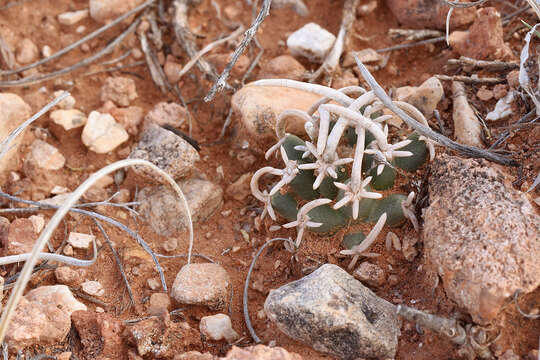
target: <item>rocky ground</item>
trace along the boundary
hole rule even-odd
[[[66,89],[71,94],[26,128],[0,159],[0,235],[2,258],[28,253],[55,212],[43,205],[60,206],[89,175],[116,161],[129,158],[148,160],[172,176],[184,193],[194,224],[193,258],[188,264],[189,224],[184,204],[166,181],[141,165],[104,176],[83,195],[81,209],[104,215],[98,223],[89,215],[72,211],[56,229],[45,251],[83,260],[64,264],[54,259],[39,262],[9,325],[3,347],[4,359],[254,359],[450,359],[459,358],[537,359],[540,333],[540,187],[536,187],[540,133],[534,105],[519,74],[519,58],[530,26],[539,18],[525,1],[487,2],[477,6],[453,9],[447,45],[444,34],[449,6],[435,0],[308,1],[274,0],[269,13],[256,34],[258,46],[251,45],[238,59],[224,90],[207,103],[204,99],[239,42],[258,12],[249,0],[156,1],[64,55],[33,67],[34,62],[45,59],[145,2],[137,0],[25,0],[0,5],[1,110],[0,135],[1,140]],[[362,257],[354,269],[348,270],[350,258],[340,254],[345,234],[373,227],[365,224],[349,224],[331,235],[306,231],[300,247],[293,255],[277,240],[268,246],[251,272],[247,307],[260,345],[252,337],[244,319],[243,292],[251,261],[263,244],[276,237],[296,239],[297,230],[278,227],[286,221],[259,217],[266,207],[253,196],[250,181],[255,171],[266,166],[281,166],[276,159],[265,160],[264,152],[275,143],[275,122],[281,112],[291,108],[307,111],[322,96],[291,88],[243,86],[254,80],[272,78],[308,80],[328,57],[342,28],[349,28],[335,62],[313,81],[336,89],[356,85],[368,87],[353,59],[354,51],[393,99],[413,104],[427,119],[432,129],[460,143],[495,151],[514,161],[506,166],[483,159],[471,159],[437,144],[434,159],[414,172],[401,174],[385,194],[417,192],[413,208],[420,221],[417,231],[411,223],[383,228],[370,250],[377,257]],[[465,337],[438,333],[416,317],[413,323],[409,307],[440,316]],[[20,258],[0,266],[4,308],[23,265]],[[533,94],[538,92],[538,38],[532,35],[529,59],[523,63]],[[405,138],[410,132],[400,118],[390,117],[390,137]],[[214,46],[195,63],[189,63],[198,50],[226,36],[230,39]],[[305,135],[303,121],[291,117],[286,131]],[[93,56],[96,60],[70,68]],[[160,262],[163,279],[157,271],[156,259]],[[379,51],[403,43],[403,48]]]

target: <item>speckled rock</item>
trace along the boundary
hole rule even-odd
[[[386,4],[403,28],[426,29],[437,29],[444,30],[448,11],[451,10],[449,6],[438,0],[386,0]],[[465,25],[473,21],[475,12],[474,8],[464,8],[453,12],[450,23],[451,29]]]
[[[444,90],[441,81],[434,77],[431,77],[417,87],[412,87],[408,86],[396,89],[395,100],[407,102],[419,109],[427,118],[431,117],[439,102],[442,98],[444,94]]]
[[[176,232],[186,230],[187,228],[187,217],[183,203],[179,198],[175,191],[168,186],[159,186],[143,188],[137,195],[137,201],[141,201],[138,210],[156,233],[166,236],[170,236]],[[178,183],[184,194],[191,212],[193,222],[196,223],[204,221],[220,208],[223,202],[223,190],[218,186],[206,180],[191,178]]]
[[[176,103],[160,102],[150,111],[149,111],[145,117],[145,121],[152,122],[160,126],[165,125],[169,125],[175,127],[179,127],[185,122],[187,115],[186,109],[182,106]]]
[[[291,88],[262,86],[251,86],[247,85],[233,95],[231,102],[233,109],[241,118],[241,126],[246,133],[250,146],[259,147],[266,151],[268,143],[275,142],[275,124],[278,117],[284,110],[291,109],[296,109],[306,111],[310,108],[310,106],[321,98],[319,95]],[[287,121],[286,131],[298,135],[305,135],[304,125],[304,121],[297,117],[290,117]]]
[[[450,44],[460,55],[480,60],[507,60],[513,57],[511,49],[505,44],[501,16],[499,12],[493,7],[482,8],[477,11],[475,20],[472,26],[466,32],[456,31],[450,34],[449,39]]]
[[[362,262],[354,272],[353,276],[362,282],[368,285],[376,287],[383,285],[386,279],[386,276],[384,270],[376,264],[372,264],[368,262]]]
[[[205,305],[213,309],[222,309],[229,302],[231,281],[227,272],[221,265],[212,263],[193,263],[183,266],[178,273],[173,284],[171,291],[171,296],[180,303],[184,304]]]
[[[39,139],[35,139],[31,146],[29,155],[27,160],[33,162],[40,168],[44,170],[59,170],[64,166],[65,162],[65,158],[60,152],[57,148]]]
[[[48,344],[52,344],[63,341],[69,332],[71,325],[71,321],[70,317],[73,312],[79,310],[87,310],[86,306],[75,299],[67,286],[63,285],[57,285],[53,286],[42,286],[30,291],[22,298],[15,311],[15,313],[6,334],[6,340],[10,346],[19,349],[36,344],[44,345]]]
[[[269,319],[276,323],[279,329],[291,337],[308,344],[316,350],[332,355],[339,359],[350,360],[361,358],[395,358],[401,323],[392,304],[378,297],[370,290],[338,266],[326,263],[308,276],[271,291],[263,305]]]
[[[264,345],[260,344],[255,346],[241,348],[236,346],[233,346],[226,356],[219,359],[224,360],[302,360],[301,356],[295,353],[291,353],[283,348],[279,347],[271,347]]]
[[[493,164],[443,155],[433,163],[429,183],[430,205],[426,210],[424,216],[424,234],[425,256],[442,278],[444,287],[449,297],[471,314],[474,321],[480,324],[487,324],[496,317],[506,299],[514,294],[518,288],[525,293],[532,291],[540,284],[540,218],[524,194],[513,189],[510,182]]]
[[[86,125],[87,118],[85,114],[81,111],[76,109],[71,109],[63,110],[65,109],[54,110],[52,113],[51,111],[50,117],[53,121],[55,123],[63,127],[66,131]]]
[[[198,152],[193,146],[181,137],[169,130],[163,128],[150,122],[146,126],[141,138],[130,154],[129,158],[141,159],[149,161],[163,170],[176,179],[183,177],[191,171],[196,161],[200,159]],[[145,166],[134,166],[133,168],[136,173],[153,180],[165,181],[159,177],[149,168]]]
[[[0,141],[5,139],[9,134],[31,116],[31,109],[29,105],[25,103],[22,98],[15,94],[7,93],[0,93],[0,107],[2,110],[0,113]],[[19,151],[19,145],[23,138],[23,134],[13,140],[10,150],[0,159],[0,172],[7,170],[16,168],[20,152]]]
[[[315,63],[322,63],[325,57],[332,47],[335,41],[336,37],[331,33],[317,24],[313,23],[308,23],[298,30],[292,33],[287,39],[287,46],[290,52],[295,56],[302,56]]]
[[[108,77],[105,82],[101,89],[101,102],[111,101],[120,106],[126,107],[130,105],[131,101],[135,100],[138,96],[135,83],[133,79],[125,77]]]

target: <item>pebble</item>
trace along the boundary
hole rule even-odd
[[[302,80],[304,75],[306,71],[305,67],[293,57],[289,55],[281,55],[270,60],[270,61],[263,65],[258,77],[259,79],[276,78],[282,78],[296,80]]]
[[[87,117],[82,111],[75,109],[64,110],[60,109],[61,110],[54,110],[50,115],[53,122],[63,127],[66,131],[69,130],[80,127],[85,125],[87,121]]]
[[[89,8],[90,16],[96,21],[103,23],[113,19],[131,10],[143,2],[145,0],[89,0]]]
[[[80,346],[77,355],[84,359],[97,359],[102,360],[111,359],[125,359],[125,355],[127,351],[127,347],[123,340],[123,334],[125,327],[122,321],[108,314],[98,311],[99,307],[96,307],[96,311],[77,311],[72,314],[72,319],[74,327],[79,337],[82,350]]]
[[[74,255],[74,251],[72,246],[68,244],[66,246],[65,244],[63,251],[64,255],[68,256],[72,256]]]
[[[221,360],[302,360],[301,356],[295,353],[290,353],[285,349],[280,347],[272,346],[273,347],[260,344],[254,346],[246,347],[242,347],[233,346],[224,358],[221,358]]]
[[[115,119],[109,114],[103,114],[93,110],[89,115],[85,126],[82,133],[82,141],[90,150],[100,154],[110,152],[124,142],[128,140],[129,136],[123,127],[115,121]]]
[[[168,314],[162,317],[153,317],[146,319],[126,328],[124,334],[127,341],[136,347],[137,353],[147,359],[172,359],[177,354],[183,353],[188,349],[197,348],[201,348],[202,346],[199,332],[189,326],[188,322],[176,322],[170,321]]]
[[[143,188],[137,195],[137,201],[141,202],[137,209],[139,212],[157,234],[164,236],[170,236],[177,232],[186,230],[188,226],[186,213],[183,203],[178,197],[175,191],[168,186],[155,186]],[[199,223],[204,221],[220,208],[223,203],[223,190],[218,186],[206,180],[191,178],[178,183],[184,194],[191,212],[193,223]]]
[[[424,81],[419,87],[403,87],[396,90],[395,100],[404,101],[414,106],[424,114],[428,119],[432,116],[434,111],[444,95],[444,90],[442,84],[439,79],[432,77]]]
[[[0,217],[0,233],[3,255],[17,255],[31,252],[38,237],[38,235],[35,231],[32,221],[26,218],[19,218],[10,223],[6,218]]]
[[[485,86],[482,86],[477,92],[477,94],[476,94],[479,99],[483,101],[487,101],[491,100],[494,96],[493,91],[488,89],[487,90]]]
[[[432,165],[432,171],[429,183],[430,205],[424,212],[424,231],[423,235],[426,260],[434,265],[442,279],[445,290],[450,299],[469,312],[474,322],[485,325],[495,318],[508,298],[518,289],[524,294],[532,291],[540,285],[540,218],[524,193],[514,190],[510,179],[495,165],[487,162],[442,155]]]
[[[242,175],[235,181],[226,188],[226,194],[230,197],[236,200],[241,201],[251,194],[250,181],[254,173],[250,172]]]
[[[141,107],[135,106],[130,106],[126,108],[120,108],[116,107],[112,101],[107,101],[100,110],[100,112],[108,113],[112,115],[113,117],[129,134],[134,135],[138,134],[138,126],[142,121],[144,117],[144,111]]]
[[[75,98],[71,95],[69,95],[59,102],[55,107],[64,110],[68,110],[73,109],[76,103],[76,102]],[[59,90],[54,92],[54,97],[57,97],[64,93],[64,90]]]
[[[89,249],[91,248],[91,244],[95,241],[96,237],[94,235],[74,232],[70,232],[68,238],[67,242],[74,248],[77,249]]]
[[[400,0],[386,0],[386,5],[394,15],[403,28],[418,29],[434,29],[445,30],[447,15],[450,7],[442,2],[437,0],[410,0],[406,1]],[[474,18],[475,12],[474,8],[471,7],[467,8],[460,8],[459,11],[454,11],[450,19],[450,28],[453,29],[463,26],[472,22]]]
[[[518,89],[520,88],[519,77],[519,70],[513,70],[507,74],[506,78],[508,85],[511,89]]]
[[[506,96],[508,92],[508,86],[505,84],[496,84],[493,89],[493,92],[494,98],[498,100]]]
[[[161,285],[159,281],[157,279],[151,278],[147,280],[147,286],[152,290],[156,290],[160,289]]]
[[[81,284],[81,288],[83,292],[89,295],[99,297],[103,296],[105,293],[105,291],[102,286],[98,281],[91,281],[87,280]]]
[[[175,237],[171,237],[169,238],[161,244],[162,247],[165,251],[170,252],[174,251],[178,246],[178,239]]]
[[[168,81],[172,84],[176,84],[180,79],[180,73],[183,67],[182,64],[181,64],[177,62],[175,57],[174,57],[170,55],[166,58],[165,66],[164,64],[163,70],[166,76]]]
[[[239,336],[238,334],[232,327],[231,319],[227,315],[223,314],[215,314],[217,315],[206,316],[200,319],[200,330],[201,334],[205,336],[211,340],[217,341],[224,340],[229,343],[233,343],[234,341],[238,340]]]
[[[415,236],[406,235],[403,239],[402,244],[402,253],[407,261],[411,262],[415,259],[418,254],[418,252],[416,248],[415,249],[415,245],[418,241],[418,238]]]
[[[30,39],[26,38],[18,43],[15,53],[16,59],[18,63],[23,65],[31,63],[37,60],[39,56],[39,49]]]
[[[41,140],[37,139],[32,143],[28,160],[36,164],[39,168],[47,170],[58,170],[62,168],[65,163],[65,157],[61,154],[57,148]]]
[[[186,109],[182,106],[176,103],[172,102],[160,102],[150,111],[149,111],[145,117],[145,121],[152,122],[160,126],[168,125],[177,128],[181,126],[185,122],[187,117],[187,113]]]
[[[173,132],[153,123],[149,123],[145,128],[138,143],[132,150],[128,158],[140,159],[147,160],[166,172],[174,179],[179,179],[190,173],[194,167],[195,162],[200,160],[199,152],[188,142]],[[164,184],[167,180],[157,178],[155,172],[151,169],[145,166],[134,166],[133,169],[137,174],[153,180],[157,179]]]
[[[454,81],[452,82],[453,102],[453,111],[454,133],[457,142],[467,145],[478,147],[484,147],[481,137],[482,131],[481,125],[474,111],[469,104],[465,94],[464,84],[460,82]]]
[[[72,355],[72,352],[66,351],[68,352],[63,352],[57,355],[56,358],[58,360],[70,360]]]
[[[455,31],[450,34],[449,41],[452,48],[457,51],[460,55],[480,60],[501,60],[510,59],[514,57],[511,50],[508,45],[504,43],[502,22],[500,13],[493,7],[482,8],[477,11],[475,20],[468,31]]]
[[[362,2],[358,4],[356,11],[358,15],[359,16],[364,17],[369,15],[373,13],[377,7],[378,5],[376,0],[372,0],[366,3]]]
[[[315,94],[290,88],[265,86],[251,86],[247,85],[235,93],[231,100],[231,106],[236,113],[241,115],[241,126],[243,130],[250,139],[250,146],[267,150],[267,144],[275,142],[275,124],[278,117],[284,110],[291,109],[296,109],[306,111],[310,108],[312,104],[319,100],[321,97]],[[305,136],[304,121],[297,117],[290,117],[287,122],[286,132]]]
[[[45,220],[43,216],[44,215],[32,215],[28,218],[32,223],[34,231],[36,234],[40,234],[45,225]]]
[[[86,31],[86,27],[83,25],[81,25],[77,27],[75,31],[76,33],[81,34],[85,32]]]
[[[364,283],[371,286],[376,287],[380,287],[385,283],[386,277],[384,270],[377,265],[366,262],[362,262],[358,268],[354,271],[353,276]]]
[[[168,294],[164,293],[155,293],[150,296],[149,305],[147,311],[149,315],[153,315],[160,316],[164,311],[168,312],[171,305],[171,302]]]
[[[53,344],[64,341],[71,327],[71,314],[78,310],[87,310],[86,306],[75,299],[68,287],[64,285],[55,285],[53,286],[42,286],[30,291],[22,298],[17,307],[6,334],[6,341],[12,348],[19,349],[37,344],[42,345]]]
[[[307,7],[302,0],[273,0],[271,4],[271,8],[279,9],[284,8],[286,7],[291,9],[301,16],[306,16],[310,13]]]
[[[126,107],[130,105],[131,101],[135,100],[138,96],[134,80],[130,78],[117,76],[118,77],[108,77],[105,82],[101,89],[101,101],[105,103],[105,102],[110,100],[119,106]]]
[[[2,110],[0,113],[0,139],[4,139],[21,124],[31,116],[31,108],[22,98],[15,94],[7,93],[0,93],[0,107]],[[25,136],[19,136],[12,141],[10,149],[0,160],[0,173],[17,166],[17,159],[20,155],[19,146]]]
[[[486,120],[497,121],[505,118],[512,114],[512,104],[514,101],[515,95],[515,91],[509,91],[506,96],[498,100],[493,111],[489,112],[486,116]]]
[[[374,358],[395,358],[401,323],[392,304],[380,298],[342,269],[335,265],[325,264],[307,276],[270,292],[265,302],[264,307],[269,319],[276,323],[279,329],[292,338],[308,344],[316,350],[341,359]]]
[[[54,273],[57,281],[62,284],[70,286],[76,286],[80,285],[83,281],[86,275],[86,271],[83,269],[79,269],[75,270],[68,266],[60,266],[55,269]]]
[[[42,47],[41,53],[44,58],[50,57],[52,54],[53,53],[51,47],[47,45],[46,45]]]
[[[73,25],[82,20],[88,17],[89,13],[88,9],[84,9],[82,10],[74,11],[70,12],[66,12],[58,15],[58,20],[60,24],[65,25]]]
[[[212,309],[223,309],[228,302],[230,295],[231,280],[227,272],[221,265],[212,263],[193,263],[182,266],[176,277],[171,290],[171,296],[177,301],[182,304],[203,305],[210,307]]]
[[[302,56],[314,63],[322,63],[335,42],[336,38],[333,34],[324,29],[316,23],[308,23],[298,30],[292,33],[287,39],[287,46],[290,52],[295,56]]]

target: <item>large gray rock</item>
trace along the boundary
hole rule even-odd
[[[380,298],[341,268],[331,264],[325,264],[308,276],[271,291],[265,302],[264,308],[269,318],[284,332],[291,337],[306,343],[319,351],[330,354],[340,359],[351,360],[361,358],[393,358],[396,353],[401,323],[392,304]]]
[[[183,203],[174,190],[167,185],[142,188],[137,197],[137,201],[141,201],[138,210],[156,233],[166,236],[170,236],[176,232],[185,230],[188,227],[187,216]],[[192,220],[195,223],[204,221],[214,213],[223,204],[223,190],[219,186],[205,180],[192,178],[178,183],[184,194],[191,212]]]
[[[424,233],[425,255],[442,278],[444,287],[449,297],[471,314],[474,321],[481,324],[487,324],[496,317],[506,299],[514,294],[518,289],[526,293],[532,291],[540,285],[540,219],[524,193],[514,190],[509,181],[494,165],[487,166],[483,162],[443,155],[433,163],[429,184],[430,204],[424,215]]]
[[[182,138],[171,131],[152,123],[147,124],[140,140],[129,156],[129,158],[148,160],[169,174],[175,179],[179,179],[189,173],[192,169],[196,161],[200,159],[199,155],[195,148]],[[160,179],[152,170],[145,166],[135,166],[134,171],[153,180]]]

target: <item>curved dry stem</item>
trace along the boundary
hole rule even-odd
[[[296,117],[300,118],[306,122],[312,122],[313,120],[310,115],[306,112],[301,110],[295,109],[288,109],[281,113],[276,121],[275,127],[276,133],[277,138],[280,139],[284,138],[286,134],[285,131],[286,124],[282,124],[282,122],[290,117]]]
[[[137,159],[127,159],[116,162],[105,167],[92,175],[76,189],[64,203],[56,212],[38,238],[33,248],[30,256],[27,260],[22,270],[19,278],[6,305],[5,309],[0,320],[0,343],[4,340],[10,321],[14,314],[16,307],[20,300],[34,268],[39,258],[39,254],[57,226],[70,209],[87,190],[92,186],[102,177],[124,167],[135,165],[146,165],[163,177],[173,188],[181,199],[186,209],[186,213],[188,217],[189,233],[190,231],[188,258],[188,264],[190,263],[193,244],[193,227],[191,213],[185,197],[182,191],[176,182],[164,171],[152,163],[145,160]]]
[[[338,89],[336,90],[342,92],[343,94],[348,95],[359,93],[361,95],[367,92],[367,90],[362,87],[354,85],[353,86],[349,86]],[[326,97],[324,97],[319,100],[311,105],[307,112],[311,117],[317,110],[320,105],[327,103],[333,99]]]
[[[263,79],[251,83],[248,85],[259,86],[266,86],[285,87],[292,88],[300,90],[317,94],[331,99],[345,106],[349,106],[354,100],[340,91],[321,85],[315,84],[311,84],[299,81],[287,79]]]

